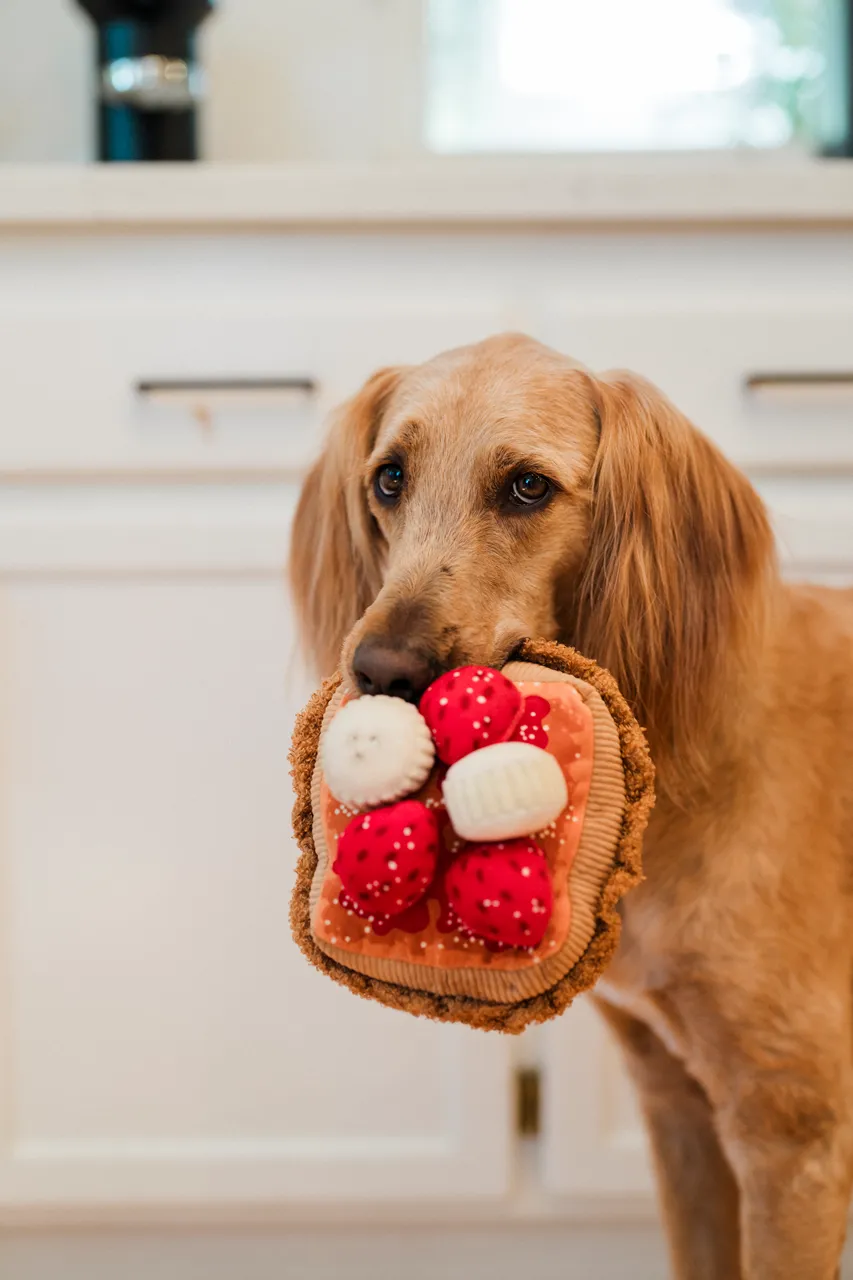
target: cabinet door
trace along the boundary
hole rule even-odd
[[[591,1003],[582,996],[561,1019],[547,1025],[542,1032],[543,1096],[543,1140],[542,1163],[543,1181],[546,1191],[581,1202],[592,1200],[649,1202],[653,1186],[647,1142],[633,1090],[621,1062],[618,1047]]]
[[[281,571],[295,492],[292,485],[137,484],[112,489],[58,484],[6,490],[0,577],[0,1207],[36,1216],[52,1207],[91,1215],[110,1208],[495,1196],[506,1189],[511,1107],[506,1041],[420,1020],[358,1000],[311,969],[290,939],[288,908],[294,866],[287,753],[293,716],[309,689],[293,663],[294,634]]]

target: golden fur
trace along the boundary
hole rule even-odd
[[[408,635],[442,668],[473,660],[500,666],[524,635],[559,639],[609,667],[648,733],[658,772],[658,801],[645,842],[646,881],[624,903],[622,942],[599,990],[603,1012],[620,1039],[648,1121],[677,1276],[682,1280],[827,1280],[836,1275],[853,1179],[853,911],[853,593],[782,584],[762,503],[745,479],[654,387],[631,375],[594,376],[531,339],[510,334],[440,356],[424,365],[380,372],[339,413],[326,450],[306,481],[294,527],[292,580],[307,645],[326,675],[340,660],[346,676],[357,644],[367,635]],[[494,498],[508,475],[527,470],[544,473],[558,488],[542,510],[506,513]],[[406,489],[397,508],[381,508],[372,495],[372,474],[391,457],[405,463]]]

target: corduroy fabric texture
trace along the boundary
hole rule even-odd
[[[418,966],[380,956],[355,956],[326,942],[319,943],[310,926],[327,860],[322,824],[318,824],[319,774],[317,755],[323,722],[341,682],[336,676],[315,693],[296,722],[291,755],[295,791],[294,830],[301,851],[291,907],[291,923],[295,939],[307,958],[320,970],[358,994],[415,1014],[514,1034],[562,1012],[580,992],[592,986],[606,967],[617,945],[620,928],[618,900],[641,879],[641,839],[653,801],[653,768],[643,734],[610,675],[584,656],[555,642],[525,641],[504,673],[513,679],[573,683],[594,715],[596,763],[581,844],[568,878],[572,907],[569,935],[558,954],[549,955],[543,964],[510,972],[476,968],[448,970]]]

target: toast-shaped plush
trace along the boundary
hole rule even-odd
[[[441,678],[424,696],[419,709],[387,705],[390,699],[348,699],[338,676],[316,691],[296,723],[291,754],[295,790],[294,831],[301,851],[291,909],[293,937],[314,966],[357,993],[411,1013],[512,1033],[561,1013],[578,993],[593,986],[615,951],[620,929],[618,902],[641,878],[642,835],[654,800],[654,772],[644,735],[610,675],[586,657],[554,642],[526,641],[500,675],[485,668],[466,668]],[[340,712],[353,701],[376,704],[383,723],[360,739],[362,714]],[[386,718],[406,736],[396,751],[388,749]],[[334,795],[322,765],[336,784]]]

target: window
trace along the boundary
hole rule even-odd
[[[426,143],[436,152],[688,150],[743,147],[776,148],[799,143],[833,142],[844,130],[842,73],[845,39],[844,0],[428,0]]]

